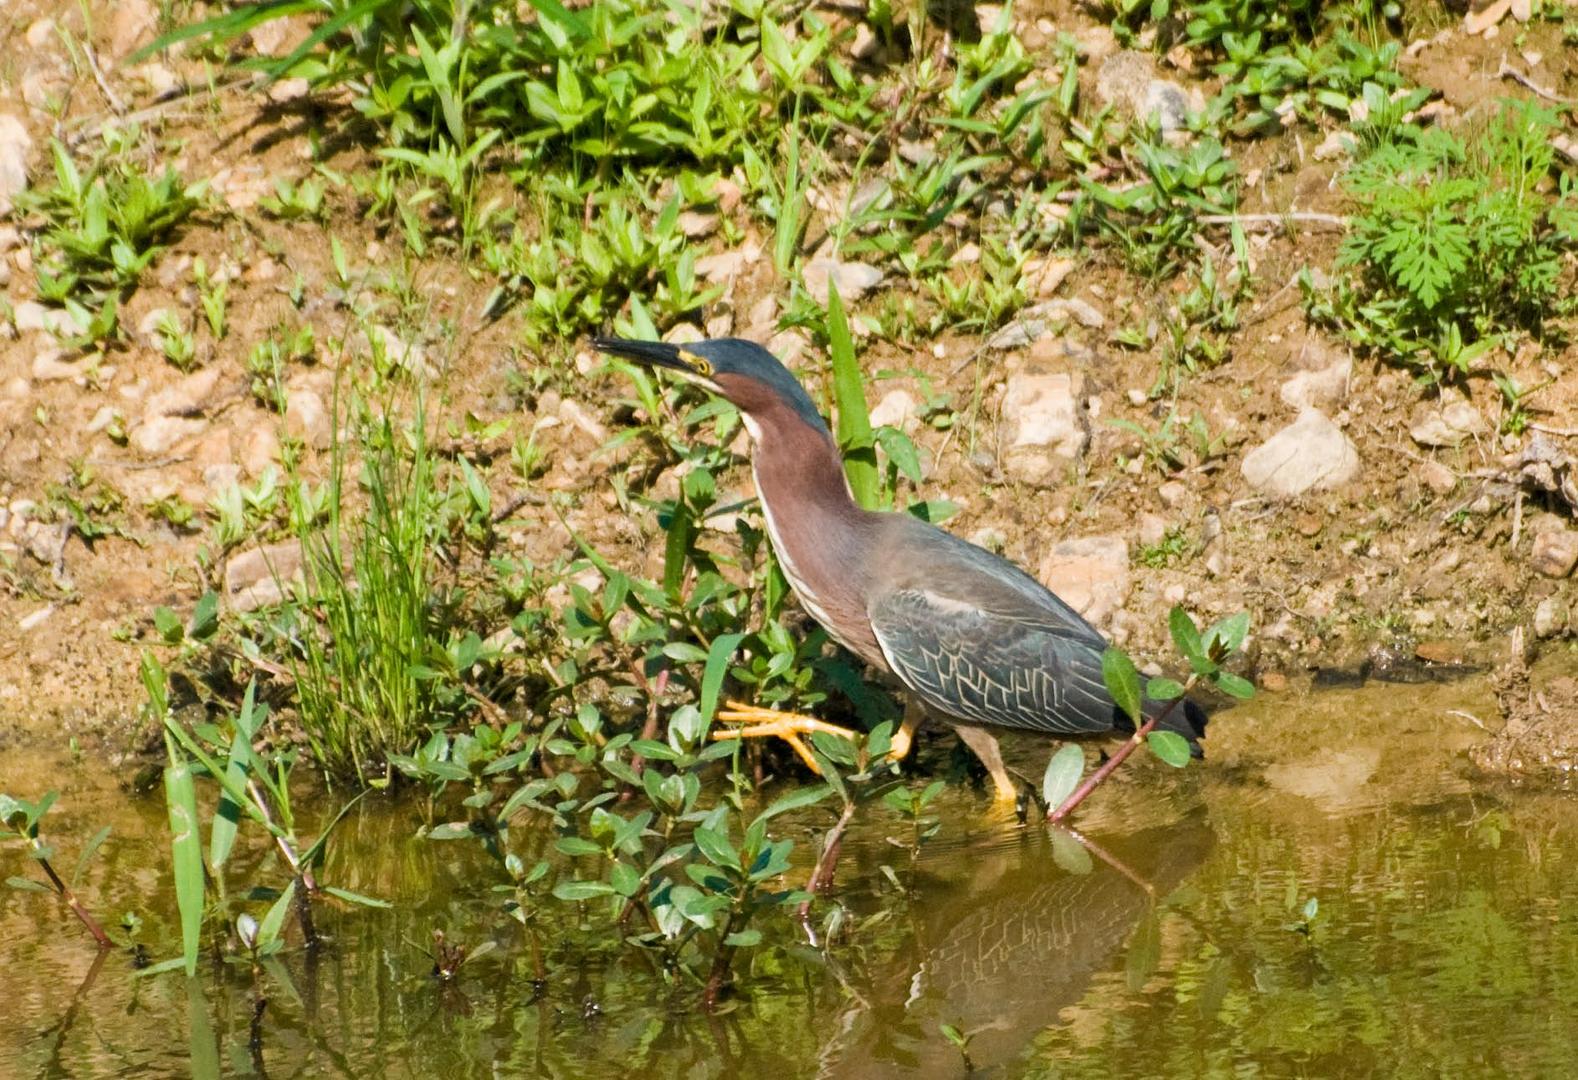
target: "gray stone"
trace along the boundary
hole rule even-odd
[[[1005,471],[1014,478],[1031,484],[1050,486],[1060,478],[1069,462],[1078,458],[1086,448],[1089,437],[1079,412],[1080,386],[1078,376],[1068,372],[1020,371],[1009,377],[1002,405],[1005,438],[1003,460]]]
[[[47,307],[35,301],[25,301],[15,305],[13,311],[14,324],[19,333],[44,332],[58,336],[80,336],[86,332],[86,324],[63,309]]]
[[[901,389],[893,389],[886,393],[870,413],[870,422],[873,428],[887,426],[906,431],[912,430],[916,424],[918,407],[912,395]]]
[[[1128,597],[1130,587],[1128,544],[1122,536],[1102,535],[1064,541],[1054,546],[1041,563],[1039,577],[1043,584],[1091,622],[1099,625],[1108,621]]]
[[[1328,409],[1340,405],[1347,397],[1352,371],[1352,356],[1344,349],[1336,348],[1313,336],[1302,336],[1290,343],[1287,365],[1294,373],[1281,387],[1279,392],[1282,402],[1296,409],[1307,408]]]
[[[246,612],[282,603],[290,583],[302,581],[302,557],[299,543],[292,541],[246,551],[230,559],[225,568],[225,595],[228,604],[233,611]]]
[[[1419,470],[1420,479],[1435,494],[1443,496],[1451,493],[1457,485],[1457,477],[1453,470],[1440,462],[1431,461],[1423,463]]]
[[[1357,451],[1345,433],[1315,408],[1305,408],[1296,420],[1245,456],[1241,469],[1243,477],[1263,494],[1281,498],[1291,498],[1311,490],[1326,490],[1351,480],[1358,474],[1360,462]]]
[[[287,433],[314,449],[327,449],[332,440],[332,423],[327,409],[321,396],[313,389],[303,386],[288,388],[285,415],[285,428]]]
[[[57,348],[45,348],[36,354],[31,371],[32,380],[42,382],[68,380],[77,378],[81,372],[77,366],[64,360],[66,352]]]
[[[1098,98],[1137,119],[1158,125],[1163,133],[1181,131],[1187,127],[1190,100],[1183,88],[1177,84],[1157,77],[1154,60],[1149,54],[1135,50],[1121,50],[1103,61],[1097,74],[1096,89]]]
[[[147,417],[166,416],[193,416],[201,413],[217,385],[221,374],[220,369],[216,366],[200,369],[185,376],[175,383],[153,395],[148,401],[145,411]]]
[[[160,415],[147,418],[131,433],[130,442],[135,449],[150,457],[156,457],[167,453],[181,443],[203,434],[208,429],[208,421],[203,419]]]
[[[1411,428],[1410,433],[1415,442],[1427,447],[1451,447],[1457,445],[1467,438],[1486,433],[1487,427],[1484,418],[1469,404],[1461,399],[1446,403],[1439,408],[1429,410],[1421,420]]]
[[[1539,574],[1554,578],[1565,578],[1578,564],[1578,530],[1556,527],[1537,532],[1534,537],[1530,563]]]
[[[1009,350],[1023,348],[1036,342],[1050,333],[1058,326],[1073,321],[1088,327],[1104,326],[1104,316],[1088,302],[1077,299],[1053,299],[1028,306],[1017,315],[1014,321],[1001,328],[987,340],[986,345],[990,349]]]
[[[1533,630],[1538,638],[1551,638],[1560,634],[1568,627],[1569,613],[1565,604],[1556,596],[1550,596],[1541,601],[1536,607],[1533,617]]]
[[[256,479],[279,461],[281,456],[281,446],[273,421],[269,419],[253,425],[241,452],[241,463],[248,476]]]
[[[821,304],[827,305],[831,288],[835,286],[846,306],[862,298],[878,286],[886,276],[880,268],[861,263],[840,261],[828,258],[811,259],[803,268],[803,276],[807,291]]]
[[[29,166],[34,142],[20,119],[10,113],[0,113],[0,216],[10,212],[13,198],[26,189],[28,182]]]

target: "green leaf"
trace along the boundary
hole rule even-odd
[[[1174,732],[1161,730],[1152,730],[1147,737],[1148,745],[1153,754],[1166,763],[1176,768],[1181,768],[1189,764],[1192,757],[1188,741],[1182,736]]]
[[[1198,629],[1186,610],[1179,606],[1174,606],[1169,613],[1169,629],[1176,646],[1180,652],[1193,666],[1205,658]]]
[[[1066,830],[1055,826],[1051,831],[1051,837],[1054,863],[1068,873],[1081,876],[1091,873],[1094,868],[1094,864],[1088,849]]]
[[[578,836],[565,836],[558,839],[555,843],[555,848],[561,853],[571,857],[590,856],[596,856],[605,853],[600,845]]]
[[[733,947],[750,947],[758,945],[762,939],[761,931],[756,929],[747,929],[728,935],[724,941],[725,945]]]
[[[1123,651],[1109,646],[1102,655],[1102,673],[1106,687],[1116,703],[1137,727],[1142,723],[1140,710],[1141,702],[1139,675],[1133,663]]]
[[[1163,701],[1169,701],[1183,696],[1184,692],[1183,685],[1174,680],[1166,678],[1152,678],[1147,683],[1145,693],[1148,699]]]
[[[756,817],[752,824],[766,821],[781,814],[813,805],[823,800],[832,790],[827,784],[819,784],[797,789],[777,799]]]
[[[719,694],[730,662],[739,645],[747,635],[741,633],[722,634],[714,639],[708,653],[701,686],[699,708],[704,724],[703,735],[714,717]]]
[[[720,831],[704,826],[698,826],[694,831],[692,838],[701,852],[713,863],[719,867],[737,870],[741,869],[738,853],[725,835]]]
[[[878,500],[878,476],[874,456],[870,452],[872,435],[862,373],[856,359],[853,341],[842,302],[835,285],[830,280],[826,319],[836,415],[836,436],[838,445],[846,450],[845,469],[856,503],[865,508],[876,509]],[[867,448],[860,454],[848,454],[851,447]]]
[[[22,891],[49,893],[54,891],[41,883],[19,876],[11,876],[6,879],[6,884],[12,888]]]
[[[593,899],[614,894],[615,890],[609,883],[601,881],[562,881],[555,885],[551,893],[560,900],[575,902]]]
[[[178,615],[169,606],[159,606],[154,610],[153,618],[156,631],[167,644],[177,644],[182,640],[184,633],[183,625]]]
[[[259,926],[256,941],[256,948],[260,951],[272,944],[278,939],[295,896],[296,879],[292,878],[285,889],[270,907]]]
[[[218,594],[211,590],[205,592],[196,604],[186,631],[188,637],[195,641],[204,641],[213,635],[218,626]]]
[[[1208,656],[1219,659],[1239,650],[1247,635],[1250,623],[1249,613],[1245,611],[1228,617],[1213,625],[1204,636],[1204,647]]]
[[[381,909],[392,909],[393,905],[387,901],[357,893],[349,890],[333,886],[324,886],[322,891],[337,898],[357,905]]]
[[[1226,671],[1219,671],[1212,676],[1212,680],[1219,689],[1233,697],[1240,700],[1248,700],[1254,696],[1254,687],[1250,682],[1238,676]]]
[[[111,833],[111,826],[106,825],[99,830],[84,847],[79,855],[70,884],[73,889],[77,887],[86,868],[95,853]]]
[[[202,918],[204,910],[204,868],[198,825],[195,790],[190,766],[182,760],[167,766],[164,773],[176,893],[182,931],[184,967],[188,977],[195,975],[199,949]],[[171,745],[172,761],[175,750]]]
[[[1054,810],[1061,806],[1078,786],[1085,768],[1085,758],[1083,748],[1073,743],[1066,743],[1050,758],[1043,777],[1042,792],[1044,800],[1049,810]]]

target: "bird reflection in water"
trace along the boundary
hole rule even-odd
[[[825,1078],[934,1077],[965,1074],[964,1058],[940,1031],[948,1023],[969,1037],[968,1056],[977,1076],[1018,1060],[1040,1032],[1059,1022],[1060,1011],[1079,1002],[1097,973],[1110,969],[1141,923],[1205,861],[1216,840],[1202,814],[1182,822],[1122,837],[1099,839],[1107,860],[1094,858],[1088,873],[1073,873],[1054,862],[1050,838],[985,851],[934,853],[916,869],[925,881],[915,891],[930,899],[916,912],[913,940],[859,1003],[844,1012],[838,1032],[822,1048],[818,1075]]]

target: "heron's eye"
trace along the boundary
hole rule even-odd
[[[694,353],[687,351],[682,351],[681,356],[689,365],[693,373],[702,377],[710,377],[714,372],[714,367],[708,360]]]

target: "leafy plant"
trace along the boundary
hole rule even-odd
[[[1562,257],[1578,243],[1578,194],[1568,173],[1553,188],[1555,113],[1537,103],[1506,102],[1482,130],[1465,136],[1439,128],[1406,127],[1352,166],[1343,184],[1359,208],[1337,262],[1349,272],[1326,299],[1310,293],[1314,311],[1341,326],[1352,340],[1390,360],[1416,368],[1422,381],[1466,376],[1492,351],[1518,333],[1539,334],[1548,318],[1569,313],[1574,306],[1561,287]]]

